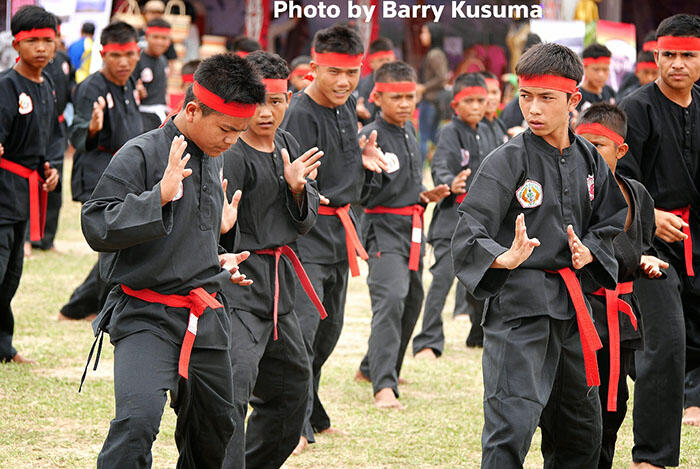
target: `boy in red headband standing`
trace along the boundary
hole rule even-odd
[[[393,48],[394,46],[391,40],[387,38],[380,37],[370,43],[366,59],[372,72],[360,80],[356,91],[358,98],[358,103],[357,108],[359,121],[364,125],[371,123],[379,112],[379,108],[375,103],[370,101],[370,96],[374,88],[374,72],[380,68],[385,63],[392,62],[396,60],[395,54]]]
[[[366,170],[380,172],[388,167],[376,145],[376,134],[358,140],[357,131],[356,99],[352,94],[359,80],[363,49],[359,35],[349,27],[337,25],[316,33],[313,43],[311,68],[314,79],[311,85],[293,96],[282,126],[299,141],[301,148],[318,148],[325,152],[324,161],[318,172],[317,180],[319,192],[329,200],[329,205],[319,207],[319,216],[314,227],[297,241],[297,252],[328,315],[326,319],[321,321],[316,307],[298,285],[295,309],[298,315],[311,363],[313,383],[307,409],[307,421],[300,444],[300,451],[312,440],[314,432],[333,432],[329,418],[318,397],[318,390],[321,368],[332,352],[340,335],[343,323],[349,269],[353,276],[359,276],[358,256],[367,259],[367,255],[358,237],[350,204],[360,201],[362,186],[367,176]]]
[[[607,102],[611,104],[615,104],[615,92],[610,86],[606,85],[610,72],[610,66],[612,53],[606,46],[596,43],[586,47],[583,51],[582,56],[582,60],[584,67],[584,79],[581,85],[580,91],[582,98],[577,107],[577,111],[582,112],[593,103],[600,102]]]
[[[0,74],[0,102],[2,109],[0,116],[0,362],[32,363],[13,348],[14,318],[10,303],[19,285],[23,267],[24,241],[28,223],[31,241],[40,241],[43,235],[46,211],[47,192],[55,190],[59,178],[57,170],[47,162],[50,139],[56,122],[54,90],[50,78],[42,71],[55,54],[56,19],[54,15],[37,6],[27,6],[18,10],[11,20],[11,30],[14,37],[13,46],[19,55],[18,63],[12,68]]]
[[[114,285],[98,318],[93,324],[97,341],[107,332],[114,347],[115,416],[97,461],[97,468],[151,467],[151,446],[157,435],[168,391],[178,418],[175,437],[179,453],[178,468],[221,467],[234,426],[230,347],[230,304],[223,290],[230,283],[248,285],[252,283],[236,270],[248,253],[231,254],[218,245],[220,233],[230,230],[235,222],[236,200],[229,204],[222,187],[223,160],[218,156],[232,145],[248,125],[257,104],[264,101],[264,87],[250,65],[238,57],[220,54],[206,59],[198,68],[192,88],[187,93],[182,110],[162,127],[128,141],[113,157],[89,200],[83,205],[81,221],[84,235],[92,248],[101,252],[101,270]]]
[[[619,103],[626,97],[638,88],[654,81],[658,78],[658,67],[655,61],[653,51],[640,51],[637,55],[637,61],[635,67],[635,72],[627,75],[623,81],[617,95]]]
[[[101,35],[103,66],[101,70],[92,74],[78,85],[74,91],[73,100],[75,108],[75,117],[68,131],[70,140],[76,150],[73,160],[71,183],[73,200],[84,203],[90,196],[113,155],[124,143],[142,133],[142,120],[138,108],[139,97],[131,75],[139,59],[139,50],[136,40],[136,31],[127,23],[117,22],[104,28]],[[100,279],[97,262],[82,284],[73,292],[68,303],[62,307],[58,315],[59,320],[91,319],[100,311],[108,286]]]
[[[678,466],[679,462],[682,413],[686,407],[684,423],[700,425],[700,288],[699,266],[700,252],[700,228],[698,172],[700,165],[700,90],[694,84],[700,77],[700,16],[680,14],[667,18],[657,28],[657,49],[654,53],[659,69],[659,79],[635,91],[620,104],[629,119],[628,142],[631,154],[619,162],[619,173],[640,181],[653,197],[655,204],[656,230],[654,245],[661,258],[671,264],[667,278],[653,281],[639,279],[638,295],[641,306],[645,350],[635,354],[636,381],[635,385],[634,427],[635,445],[631,453],[636,467]]]
[[[597,390],[589,388],[600,385],[595,353],[601,346],[577,277],[588,274],[600,286],[614,290],[617,284],[617,268],[611,240],[624,228],[626,203],[606,163],[591,144],[569,131],[569,114],[581,100],[576,86],[583,74],[583,64],[572,50],[552,42],[535,46],[522,55],[515,68],[520,80],[520,107],[530,128],[494,151],[482,163],[460,208],[460,219],[451,244],[457,277],[477,299],[488,300],[484,313],[483,377],[484,381],[484,426],[482,436],[482,468],[521,468],[538,424],[542,430],[542,450],[545,467],[597,467],[601,438],[601,409]]]
[[[289,70],[284,60],[278,55],[256,50],[244,58],[262,75],[266,91],[266,103],[258,105],[248,128],[233,147],[224,154],[224,175],[231,198],[239,188],[244,191],[238,211],[238,230],[222,236],[221,245],[229,251],[242,249],[251,252],[250,258],[241,266],[241,272],[256,282],[251,287],[231,286],[226,290],[233,303],[231,337],[231,359],[233,371],[235,418],[236,427],[228,447],[224,469],[236,469],[281,466],[298,443],[305,419],[310,381],[310,370],[304,339],[294,310],[295,286],[299,280],[306,288],[305,295],[310,295],[318,306],[318,314],[325,317],[325,312],[294,252],[289,246],[300,236],[309,231],[316,221],[320,198],[313,177],[317,171],[323,152],[313,148],[303,153],[294,137],[278,127],[282,123],[291,93],[288,89]],[[245,426],[249,402],[254,408]]]
[[[170,34],[171,28],[169,23],[162,19],[154,19],[147,24],[145,35],[147,46],[140,56],[139,61],[133,73],[134,79],[137,83],[137,88],[139,92],[140,102],[139,109],[143,119],[143,131],[148,131],[158,127],[162,124],[168,113],[168,108],[166,100],[168,59],[164,55],[171,43]]]

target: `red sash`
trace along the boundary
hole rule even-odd
[[[460,205],[466,197],[467,193],[466,192],[462,194],[458,194],[455,199],[458,205]]]
[[[354,278],[360,275],[358,262],[356,256],[359,255],[363,260],[367,260],[368,256],[360,241],[352,221],[349,215],[350,204],[340,207],[332,207],[324,205],[319,206],[318,214],[326,216],[338,216],[345,230],[347,254],[351,274]]]
[[[618,283],[615,290],[601,288],[591,294],[605,297],[606,302],[607,320],[609,333],[610,365],[607,407],[608,412],[615,412],[617,409],[617,399],[618,383],[620,375],[620,337],[618,313],[620,311],[626,314],[629,318],[635,330],[637,329],[637,320],[629,304],[618,297],[620,295],[633,293],[633,282]]]
[[[273,312],[274,340],[278,339],[277,327],[278,317],[279,285],[279,271],[278,266],[281,255],[285,255],[290,260],[295,271],[307,295],[317,309],[322,319],[327,317],[326,311],[322,303],[314,289],[300,261],[292,249],[285,245],[280,247],[255,251],[256,254],[263,255],[271,255],[275,257],[275,283]]]
[[[30,207],[30,241],[40,241],[44,235],[46,217],[47,191],[43,190],[41,185],[45,182],[37,170],[31,170],[19,164],[6,159],[0,159],[0,168],[4,169],[23,178],[28,180],[29,185]]]
[[[199,318],[207,307],[214,309],[223,308],[223,305],[215,299],[216,293],[209,294],[202,288],[196,288],[190,291],[187,296],[179,295],[164,295],[148,289],[138,290],[134,290],[123,284],[120,287],[128,295],[139,299],[146,302],[163,304],[172,307],[189,309],[189,317],[187,329],[183,341],[180,353],[179,362],[179,375],[188,380],[188,372],[190,357],[197,331],[197,326]]]
[[[691,232],[689,224],[690,208],[691,207],[687,206],[682,208],[671,210],[664,210],[681,218],[688,226],[682,228],[682,232],[687,235],[687,239],[683,240],[684,248],[684,254],[687,276],[694,276]]]
[[[409,270],[414,271],[418,271],[420,263],[420,254],[422,239],[423,219],[423,215],[425,208],[418,204],[397,208],[378,206],[371,209],[365,208],[365,213],[370,214],[392,214],[406,216],[412,216],[412,221],[411,244],[409,258]]]

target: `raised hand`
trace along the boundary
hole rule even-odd
[[[248,286],[253,284],[252,280],[247,278],[244,274],[240,273],[238,266],[249,257],[250,254],[247,250],[239,253],[228,253],[219,255],[220,264],[223,269],[228,270],[231,274],[230,281],[234,284],[242,286]]]
[[[320,205],[328,205],[330,204],[330,200],[326,197],[323,195],[319,193],[320,201]]]
[[[470,176],[472,172],[470,168],[461,171],[456,175],[451,184],[450,189],[452,193],[457,194],[462,194],[466,192],[466,179]]]
[[[377,131],[373,129],[368,140],[366,136],[362,135],[359,140],[359,145],[362,150],[362,160],[364,168],[371,171],[379,173],[383,171],[388,171],[389,167],[389,163],[385,158],[383,153],[376,143],[377,135]]]
[[[594,259],[589,249],[585,246],[583,244],[575,233],[572,226],[568,224],[567,231],[569,248],[572,253],[572,266],[577,270],[594,261]]]
[[[92,112],[91,119],[88,126],[88,131],[89,137],[92,137],[102,130],[104,121],[104,110],[106,106],[106,100],[100,95],[97,100],[98,101],[93,102],[93,108]]]
[[[44,178],[45,182],[42,186],[42,189],[49,192],[53,191],[56,187],[59,181],[59,176],[58,172],[56,168],[52,168],[48,162],[44,162]]]
[[[4,147],[1,143],[0,145],[0,156],[1,158],[4,154]]]
[[[640,262],[640,266],[644,272],[648,277],[652,279],[660,277],[662,274],[661,269],[665,269],[669,268],[669,264],[658,258],[654,256],[642,255]]]
[[[419,196],[421,202],[425,203],[438,202],[444,198],[450,195],[450,191],[449,187],[445,184],[441,184],[430,190],[421,192]]]
[[[175,137],[172,142],[167,166],[160,183],[161,197],[161,205],[163,206],[174,199],[177,194],[181,184],[184,179],[192,174],[192,170],[185,167],[190,158],[189,153],[183,157],[182,156],[187,146],[184,136],[180,135]]]
[[[655,214],[656,230],[655,235],[665,241],[671,243],[685,240],[688,236],[681,230],[689,225],[681,219],[681,218],[671,213],[662,210],[654,209]]]
[[[143,83],[143,81],[139,78],[136,83],[136,87],[135,88],[138,93],[141,100],[145,99],[148,95],[147,89]]]
[[[530,257],[535,247],[540,246],[540,241],[536,238],[528,238],[523,214],[521,212],[516,219],[515,228],[515,236],[511,246],[507,251],[497,257],[491,266],[493,268],[503,268],[511,270],[515,269]]]
[[[238,207],[242,194],[241,190],[236,190],[230,202],[228,201],[227,192],[228,181],[224,178],[222,185],[224,200],[222,212],[221,231],[220,229],[221,234],[224,234],[231,230],[237,221],[237,215]]]
[[[323,151],[319,151],[316,146],[308,150],[293,162],[290,161],[290,157],[286,149],[281,149],[281,154],[284,165],[284,177],[292,193],[297,194],[301,194],[304,190],[306,182],[306,178],[310,177],[314,178],[321,163],[319,160],[323,155]]]
[[[364,97],[359,97],[356,106],[356,111],[358,118],[363,119],[365,120],[370,118],[372,116],[371,115],[366,106]]]

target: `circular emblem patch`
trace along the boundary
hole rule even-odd
[[[532,208],[542,205],[543,193],[541,184],[533,180],[527,179],[516,191],[516,197],[518,201],[523,208]]]

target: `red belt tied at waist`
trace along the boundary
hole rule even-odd
[[[569,266],[555,271],[548,271],[546,272],[559,274],[564,281],[568,292],[575,309],[578,327],[581,339],[587,382],[587,386],[600,386],[600,379],[596,355],[596,351],[602,348],[602,344],[596,330],[591,316],[588,311],[580,284],[573,270]]]
[[[350,204],[339,207],[332,207],[323,205],[319,206],[318,214],[326,216],[338,216],[345,230],[347,253],[351,276],[356,277],[360,275],[358,262],[356,256],[358,255],[364,260],[368,260],[368,256],[360,241],[352,221],[349,215]]]
[[[207,307],[215,309],[224,307],[215,297],[216,293],[210,294],[202,288],[196,288],[191,290],[187,296],[173,294],[169,295],[161,294],[149,289],[134,290],[123,284],[120,287],[128,295],[150,303],[158,303],[177,308],[188,308],[190,312],[187,329],[181,348],[179,360],[179,375],[188,380],[188,372],[190,357],[197,331],[198,320]]]
[[[255,251],[256,254],[263,255],[271,255],[275,257],[275,285],[273,314],[274,336],[274,340],[278,339],[277,325],[278,317],[279,285],[279,262],[281,255],[285,255],[290,261],[306,293],[320,314],[321,319],[327,318],[327,313],[323,305],[313,287],[300,261],[292,249],[285,245],[280,247]]]
[[[693,262],[692,243],[691,232],[689,224],[690,206],[687,206],[682,208],[666,211],[681,218],[688,226],[683,227],[682,232],[688,237],[683,241],[684,249],[684,254],[687,276],[694,276]]]
[[[28,180],[29,185],[30,207],[30,241],[40,241],[44,235],[46,216],[47,197],[48,193],[40,186],[45,182],[37,170],[31,170],[19,164],[6,159],[0,159],[0,168],[4,169],[23,178]]]
[[[618,316],[618,311],[625,313],[629,318],[635,330],[637,329],[637,320],[630,305],[626,302],[618,297],[620,295],[633,293],[633,282],[618,283],[615,290],[601,288],[592,293],[593,295],[604,296],[606,301],[606,307],[609,336],[610,358],[610,365],[607,410],[614,413],[617,409],[617,396],[618,384],[620,373],[620,336]]]
[[[458,194],[455,199],[458,205],[461,204],[466,197],[467,195],[466,191],[465,193],[461,194]]]
[[[420,262],[420,252],[422,240],[423,216],[425,208],[418,204],[397,208],[378,206],[371,209],[365,208],[365,213],[370,214],[392,214],[406,216],[412,216],[412,221],[411,244],[409,258],[409,270],[414,271],[418,271]]]

